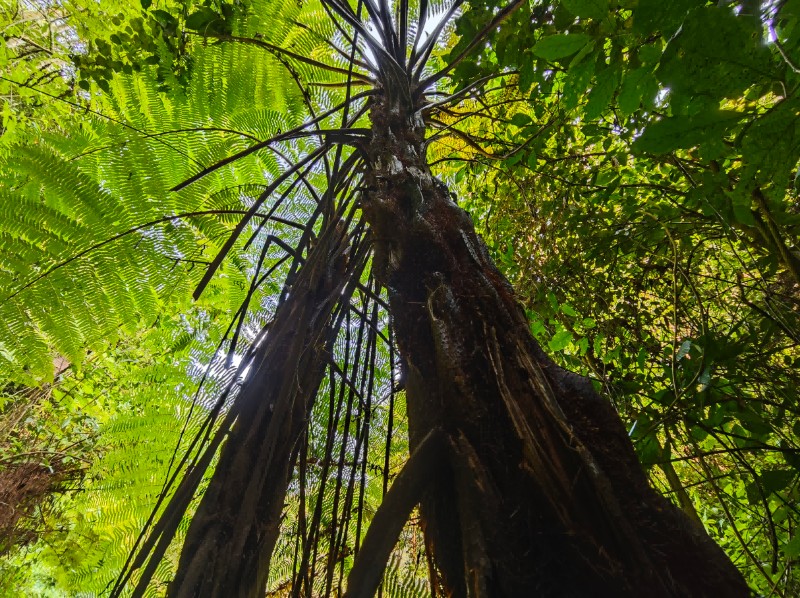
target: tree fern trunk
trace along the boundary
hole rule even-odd
[[[700,527],[650,489],[622,424],[610,404],[598,396],[586,380],[557,367],[536,344],[508,283],[493,265],[467,214],[453,202],[447,188],[430,174],[424,156],[424,125],[403,103],[376,99],[372,107],[373,135],[367,153],[371,161],[364,210],[376,240],[376,271],[388,290],[397,343],[407,369],[406,383],[412,448],[437,427],[445,432],[450,446],[449,471],[432,481],[421,504],[426,533],[447,595],[458,596],[747,596],[749,592],[740,574]]]
[[[318,390],[330,352],[334,327],[331,322],[334,308],[341,301],[347,303],[346,283],[359,277],[364,260],[347,258],[348,245],[344,228],[329,224],[300,270],[288,298],[279,309],[251,368],[251,372],[235,402],[236,421],[223,448],[211,481],[190,524],[177,572],[167,594],[172,597],[226,598],[264,596],[269,570],[270,558],[276,542],[290,476],[295,445],[306,426],[313,398]]]

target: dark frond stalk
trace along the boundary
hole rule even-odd
[[[421,37],[427,21],[428,15],[428,0],[420,0],[419,3],[416,29],[413,41],[411,45],[409,59],[406,66],[408,74],[410,75],[415,63],[416,49],[419,45],[421,41]]]
[[[472,52],[476,46],[482,42],[490,32],[498,27],[521,6],[524,0],[514,0],[499,11],[495,17],[480,30],[460,53],[455,58],[448,62],[447,66],[440,71],[420,83],[422,88],[428,88],[444,77],[450,72]]]
[[[393,56],[400,66],[404,66],[401,51],[400,43],[394,25],[392,15],[392,11],[387,0],[378,0],[379,4],[380,18],[383,24],[383,28],[385,33],[384,40],[384,45]]]
[[[450,23],[460,7],[464,4],[464,0],[453,0],[453,2],[444,16],[437,24],[427,38],[417,46],[414,47],[409,64],[414,69],[414,81],[419,81],[422,73],[430,56],[446,26]]]
[[[412,510],[418,503],[426,486],[432,482],[434,476],[444,465],[444,457],[448,449],[445,435],[439,430],[432,430],[420,443],[396,478],[373,519],[363,544],[348,578],[348,587],[344,598],[372,598],[377,590],[384,567]]]
[[[399,32],[398,59],[401,65],[405,68],[407,59],[408,49],[407,45],[408,41],[409,9],[409,0],[400,0],[397,10],[397,17]]]

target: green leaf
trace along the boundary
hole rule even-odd
[[[604,18],[608,13],[609,8],[607,0],[563,0],[564,7],[577,17],[583,18],[596,19],[598,20]]]
[[[531,118],[528,114],[522,113],[517,113],[512,117],[511,122],[514,125],[518,127],[522,127],[531,122]]]
[[[152,0],[141,0],[141,5],[144,10],[145,10],[149,9],[152,4]]]
[[[609,67],[597,75],[597,82],[589,94],[589,98],[584,110],[586,120],[593,120],[597,118],[607,109],[616,90],[619,82],[619,72],[615,67]]]
[[[531,332],[534,337],[538,337],[542,335],[547,331],[543,323],[539,320],[534,320],[536,321],[531,322]]]
[[[187,28],[198,31],[202,31],[215,21],[222,20],[222,17],[212,9],[207,7],[202,7],[201,9],[191,14],[186,20],[186,24]]]
[[[658,440],[658,439],[653,431],[651,431],[645,436],[637,441],[635,447],[643,465],[650,465],[663,460],[663,451]]]
[[[532,51],[536,56],[550,61],[571,56],[586,45],[591,40],[590,36],[583,34],[556,34],[544,38],[535,44]]]
[[[749,409],[745,409],[738,414],[741,425],[754,437],[760,437],[761,441],[766,441],[768,435],[772,432],[772,425],[759,414]]]
[[[701,442],[708,437],[708,432],[702,428],[698,426],[694,426],[690,428],[690,433],[691,437],[699,442]]]
[[[567,304],[562,304],[560,307],[561,311],[566,315],[570,317],[577,317],[577,313],[571,305]]]
[[[782,553],[789,558],[795,558],[800,556],[800,534],[796,534],[792,539],[782,546]]]
[[[692,116],[674,116],[660,120],[647,127],[641,137],[634,142],[633,147],[634,152],[668,153],[677,149],[694,147],[708,140],[714,140],[723,136],[745,116],[742,112],[715,110]]]
[[[647,355],[647,351],[644,347],[640,347],[639,351],[637,355],[637,363],[639,371],[645,371],[645,367]]]
[[[748,226],[755,226],[756,222],[748,200],[747,204],[734,201],[732,203],[732,209],[735,220],[739,223]]]
[[[561,330],[555,334],[549,342],[548,345],[551,351],[562,351],[568,346],[569,346],[573,339],[573,334],[567,330]]]
[[[169,29],[173,27],[176,23],[176,19],[173,15],[166,11],[160,9],[152,12],[153,16],[160,25],[165,29]]]
[[[633,20],[634,30],[641,33],[650,33],[656,31],[661,31],[665,38],[669,38],[679,26],[690,9],[703,4],[702,0],[671,0],[667,2],[660,0],[639,0],[633,12]]]
[[[518,163],[522,160],[525,155],[523,152],[516,152],[509,157],[505,160],[503,162],[504,165],[509,167],[514,165]]]
[[[759,477],[759,482],[766,493],[773,493],[781,491],[787,487],[797,474],[791,470],[770,470],[762,473]]]
[[[656,95],[658,91],[658,84],[650,68],[643,67],[627,73],[624,79],[618,95],[618,104],[621,112],[625,115],[631,114],[638,109],[643,100],[652,100]]]
[[[657,45],[649,44],[641,47],[638,51],[638,58],[641,63],[647,65],[658,63],[662,55],[662,49],[660,44]]]
[[[769,51],[762,41],[761,24],[749,18],[735,15],[728,7],[709,6],[697,9],[691,12],[678,33],[670,42],[664,52],[657,75],[661,82],[675,93],[684,94],[688,97],[703,95],[713,98],[726,98],[735,96],[754,84],[771,78]]]
[[[593,52],[594,48],[594,43],[587,43],[578,53],[573,56],[570,62],[570,69],[575,66],[581,63],[588,56]]]

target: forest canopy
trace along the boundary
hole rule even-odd
[[[518,572],[526,532],[542,523],[542,538],[628,596],[649,579],[629,572],[674,548],[663,529],[714,540],[755,595],[791,597],[800,594],[800,201],[800,1],[607,0],[508,1],[260,0],[11,0],[0,9],[0,594],[11,596],[180,595],[180,583],[214,583],[218,595],[340,595],[431,596],[502,596],[536,583],[543,595],[577,595],[540,548],[530,572]],[[513,529],[517,508],[532,496],[552,518],[526,512],[506,547],[487,528]],[[635,475],[619,464],[603,439],[633,446]],[[206,549],[225,525],[242,552]],[[739,583],[721,564],[708,564],[709,583]],[[629,514],[625,505],[652,501],[652,511]],[[637,484],[640,468],[657,495]],[[447,529],[458,529],[457,547],[449,544]],[[663,510],[665,521],[644,525]]]

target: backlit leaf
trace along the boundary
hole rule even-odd
[[[549,60],[555,60],[573,55],[586,45],[591,40],[590,36],[583,34],[556,34],[544,38],[535,44],[532,50],[536,56]]]
[[[680,148],[689,148],[699,145],[705,141],[726,135],[745,115],[735,111],[724,111],[718,110],[691,116],[675,116],[666,118],[649,125],[641,137],[634,142],[633,149],[640,152],[661,153],[667,153]]]

